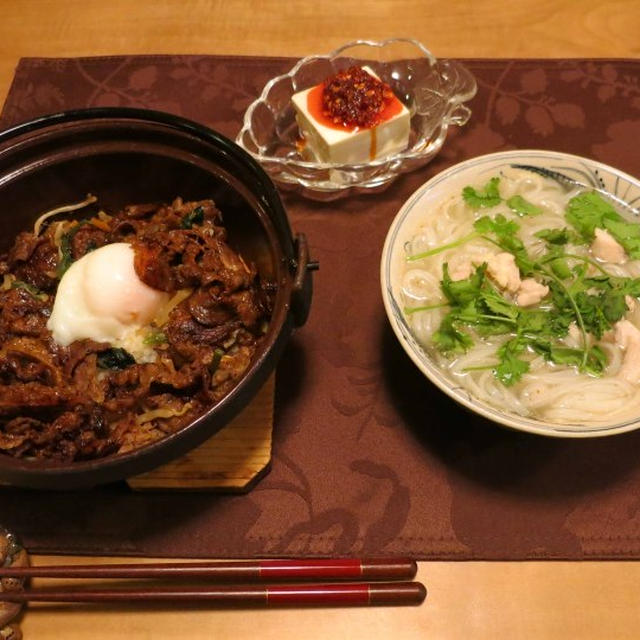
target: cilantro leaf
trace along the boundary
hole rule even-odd
[[[625,295],[616,291],[606,291],[600,295],[603,314],[608,321],[612,325],[624,317],[628,309],[625,299]]]
[[[589,294],[582,292],[575,295],[575,301],[582,317],[585,329],[599,339],[601,338],[603,334],[611,328],[611,323],[604,311],[602,296]],[[612,315],[615,315],[615,309],[612,305]],[[624,305],[624,297],[622,301]]]
[[[535,205],[519,195],[515,195],[506,200],[507,206],[515,213],[520,216],[534,216],[542,214],[542,209],[536,205]]]
[[[588,267],[587,263],[583,262],[576,265],[572,267],[572,271],[573,271],[576,277],[576,282],[581,283],[586,274]]]
[[[518,319],[518,332],[521,336],[534,334],[534,335],[558,338],[562,338],[566,336],[570,325],[575,319],[571,310],[567,311],[561,311],[556,308],[551,310],[531,309],[525,309],[520,312]]]
[[[640,278],[623,278],[619,279],[615,278],[611,278],[612,282],[614,282],[617,290],[624,294],[629,295],[636,298],[640,297]]]
[[[634,297],[640,297],[640,278],[634,278],[618,277],[610,274],[604,275],[605,274],[583,278],[583,282],[585,289],[614,290],[622,294]]]
[[[600,195],[593,191],[582,193],[572,198],[568,203],[565,215],[566,220],[582,235],[585,240],[589,241],[593,240],[594,235],[594,231],[596,227],[604,228],[604,219],[622,220],[621,217],[610,204],[600,197]]]
[[[435,345],[439,350],[445,353],[463,353],[473,346],[473,340],[468,334],[458,329],[455,325],[455,315],[450,312],[442,321],[438,329],[433,333],[432,338]]]
[[[489,311],[507,318],[514,320],[518,317],[520,311],[518,307],[499,294],[493,287],[487,287],[480,292],[479,297]]]
[[[585,367],[585,371],[590,374],[596,376],[600,376],[604,371],[607,365],[607,356],[605,351],[597,345],[593,345],[588,352],[587,362]]]
[[[622,318],[628,310],[625,297],[631,291],[640,293],[640,284],[634,280],[621,279],[610,276],[594,276],[587,278],[582,277],[582,272],[568,287],[566,292],[555,283],[550,283],[554,304],[557,309],[567,308],[570,303],[569,295],[573,297],[574,302],[579,312],[586,331],[593,334],[599,340],[605,332],[612,328],[613,324]]]
[[[528,362],[517,357],[525,350],[527,345],[526,341],[515,338],[504,343],[498,350],[497,354],[500,359],[500,363],[495,367],[494,372],[495,377],[506,386],[511,386],[521,379],[524,374],[529,371],[530,366]]]
[[[543,356],[545,360],[559,364],[564,364],[580,367],[583,360],[583,351],[579,349],[558,346],[546,341],[537,341],[532,343],[532,348],[539,354]]]
[[[610,324],[612,325],[623,317],[629,309],[626,299],[627,295],[634,297],[640,296],[640,279],[615,277],[611,275],[601,275],[585,278],[582,280],[586,290],[594,289],[600,291],[597,297],[597,303],[601,306],[603,314]]]
[[[481,314],[477,315],[473,326],[478,335],[484,337],[509,334],[514,331],[516,323],[505,318],[495,317],[488,317]]]
[[[549,329],[549,333],[556,338],[563,338],[567,336],[569,332],[569,328],[575,320],[575,316],[573,315],[573,311],[571,309],[564,311],[557,311],[548,315]]]
[[[583,368],[583,350],[562,346],[554,345],[549,342],[541,341],[536,341],[531,343],[532,348],[547,360],[555,364],[573,366],[580,368],[586,372],[596,376],[601,375],[605,368],[607,363],[606,353],[599,346],[595,345],[588,349],[586,362]]]
[[[535,233],[534,236],[543,240],[548,244],[552,245],[579,244],[582,242],[582,238],[573,231],[565,227],[561,229],[558,228],[554,229],[543,229]]]
[[[529,257],[528,253],[521,240],[515,235],[511,236],[502,236],[498,241],[499,246],[504,250],[514,255],[516,264],[521,272],[521,274],[527,276],[532,274],[535,269],[535,262]]]
[[[474,226],[475,230],[482,234],[493,233],[500,238],[515,235],[520,228],[520,225],[514,220],[508,220],[501,214],[499,214],[494,217],[484,216],[475,221]]]
[[[608,275],[599,275],[585,278],[582,281],[585,290],[588,289],[611,290],[614,288],[618,288],[612,276]]]
[[[492,177],[482,190],[479,191],[470,186],[463,187],[462,195],[464,200],[470,207],[476,210],[482,208],[488,208],[496,206],[503,201],[499,193],[499,177]]]
[[[484,264],[477,267],[475,272],[468,278],[460,280],[454,281],[450,277],[447,262],[443,266],[443,278],[441,282],[441,288],[446,297],[451,303],[459,306],[463,306],[469,302],[476,299],[480,291],[481,286],[485,278],[486,266]]]
[[[518,316],[518,332],[522,334],[541,333],[550,333],[550,324],[549,322],[550,314],[545,311],[534,309],[523,309]]]
[[[560,258],[556,258],[549,264],[554,274],[559,278],[563,280],[570,278],[573,274],[567,263],[565,259]]]

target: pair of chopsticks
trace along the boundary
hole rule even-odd
[[[421,583],[412,581],[418,568],[414,560],[407,559],[275,559],[258,561],[187,562],[169,563],[11,567],[0,567],[0,578],[117,579],[205,580],[210,584],[194,586],[148,586],[130,589],[112,588],[79,588],[62,586],[1,592],[0,600],[17,603],[36,602],[96,603],[166,601],[189,603],[204,602],[218,606],[323,606],[418,605],[426,598],[426,589]]]

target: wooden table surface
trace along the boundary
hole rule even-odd
[[[393,36],[411,36],[423,41],[438,57],[637,57],[640,53],[640,3],[636,0],[407,0],[182,0],[0,0],[0,98],[5,99],[17,60],[23,56],[66,56],[156,53],[203,53],[295,56],[327,51],[354,38],[381,39]],[[98,608],[84,607],[32,608],[21,620],[26,639],[190,638],[315,639],[326,638],[463,639],[596,639],[637,638],[640,634],[640,562],[425,562],[420,564],[419,576],[430,592],[422,607],[404,608],[234,611],[211,611],[201,608],[150,609],[131,607]],[[78,561],[74,558],[36,556],[34,563]],[[99,557],[96,562],[115,561]]]

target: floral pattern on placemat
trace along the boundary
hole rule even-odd
[[[247,63],[241,59],[222,59],[206,56],[132,56],[68,59],[30,59],[21,63],[29,66],[30,72],[40,76],[36,81],[16,75],[11,91],[11,99],[6,102],[2,118],[4,124],[14,124],[37,115],[75,108],[122,106],[160,110],[195,119],[212,126],[225,135],[234,136],[238,128],[238,119],[272,74],[284,67],[282,60],[263,61],[252,73],[239,73],[234,69],[239,65],[243,71]]]

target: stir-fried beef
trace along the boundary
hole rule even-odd
[[[12,336],[42,336],[46,329],[46,323],[50,314],[51,306],[50,302],[45,295],[37,297],[26,288],[11,285],[7,290],[0,289],[0,345]]]
[[[212,201],[186,202],[178,199],[170,205],[143,204],[129,205],[113,215],[102,214],[81,222],[63,216],[50,217],[38,234],[22,232],[6,255],[0,256],[0,451],[11,456],[68,461],[90,459],[133,449],[171,433],[205,411],[233,388],[248,367],[271,314],[273,285],[261,282],[256,270],[229,246],[220,213]],[[57,345],[46,325],[54,304],[57,285],[68,266],[92,250],[114,242],[129,242],[134,250],[134,267],[140,280],[170,295],[166,314],[159,324],[147,327],[155,357],[138,362],[109,343],[83,339],[66,346]]]
[[[104,230],[96,227],[91,224],[82,224],[75,230],[70,239],[70,252],[73,259],[76,260],[82,257],[90,251],[109,243],[109,234]]]
[[[43,291],[53,290],[57,285],[56,273],[58,262],[58,249],[45,237],[36,237],[28,233],[21,233],[8,257],[13,272],[18,280]]]

